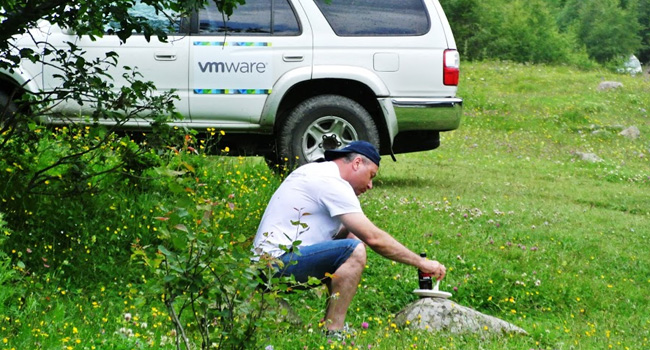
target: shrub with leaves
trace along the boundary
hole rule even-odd
[[[5,251],[4,243],[8,237],[12,234],[11,230],[7,227],[1,212],[0,213],[0,320],[11,320],[17,317],[21,313],[23,304],[23,286],[19,283],[21,279],[20,276],[13,267],[11,263],[11,259]]]
[[[155,223],[158,244],[133,245],[133,260],[141,263],[156,278],[150,278],[147,283],[150,293],[161,295],[174,325],[178,348],[191,349],[197,341],[203,350],[215,346],[221,349],[246,349],[256,344],[257,330],[263,324],[266,332],[282,325],[282,316],[277,308],[278,300],[291,283],[288,279],[262,279],[261,271],[274,272],[274,259],[262,259],[258,262],[252,261],[251,243],[257,224],[276,181],[261,162],[263,173],[241,169],[241,158],[205,157],[193,146],[189,137],[182,150],[171,152],[170,166],[158,168],[160,190],[167,189],[177,201],[161,203],[156,209]]]

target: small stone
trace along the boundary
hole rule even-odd
[[[600,91],[610,90],[615,89],[622,88],[623,86],[623,84],[619,82],[611,81],[604,81],[599,84],[598,89]]]
[[[575,155],[581,159],[581,160],[593,163],[602,162],[603,160],[595,154],[593,153],[575,152]]]
[[[636,139],[640,137],[640,130],[635,126],[631,126],[627,128],[619,133],[619,135],[626,137],[630,139]]]

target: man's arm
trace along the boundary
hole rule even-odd
[[[346,228],[343,226],[339,232],[334,236],[334,239],[355,239],[359,240],[359,238],[357,237]]]
[[[426,259],[411,251],[386,232],[380,229],[375,225],[362,213],[351,213],[341,215],[340,218],[345,228],[373,249],[377,253],[389,259],[416,267],[426,273],[431,273],[439,280],[445,276],[446,271],[445,266],[436,261]]]

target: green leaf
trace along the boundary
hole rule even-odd
[[[187,242],[187,238],[186,236],[181,234],[176,234],[178,235],[173,236],[171,241],[172,241],[173,246],[179,250],[179,251],[187,249],[186,248]]]
[[[311,275],[308,279],[307,284],[310,285],[317,285],[321,284],[321,280],[315,277],[311,277]]]
[[[189,233],[189,231],[187,227],[183,224],[178,224],[174,226],[175,229],[185,232],[185,233]]]
[[[165,247],[161,245],[159,245],[158,248],[159,251],[166,256],[173,256],[174,254]]]

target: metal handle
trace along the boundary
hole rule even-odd
[[[301,62],[304,60],[304,56],[300,55],[283,55],[283,61],[288,62]]]
[[[162,61],[173,61],[177,59],[177,55],[174,53],[155,53],[154,58],[155,56],[155,60]]]

